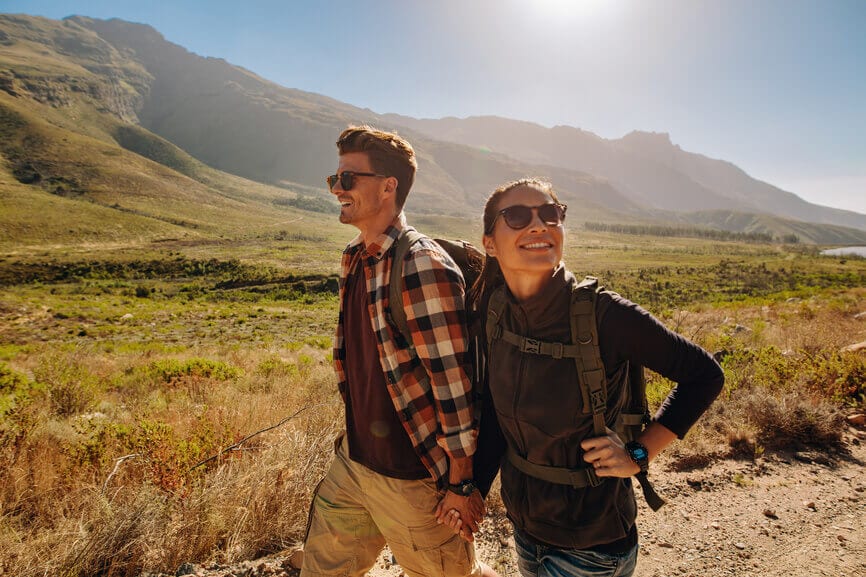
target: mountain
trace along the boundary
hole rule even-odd
[[[134,57],[153,77],[137,113],[141,126],[175,144],[209,165],[230,173],[272,184],[291,182],[324,188],[323,177],[335,170],[335,138],[348,124],[367,123],[392,128],[374,113],[320,95],[279,86],[220,59],[203,58],[167,41],[151,27],[114,20],[105,21],[74,17],[69,20],[92,30],[109,43]],[[431,142],[421,135],[413,134],[411,140],[419,151],[419,175],[408,207],[418,212],[447,212],[464,215],[467,209],[479,207],[488,194],[505,179],[538,172],[537,168],[501,155],[483,155],[469,147],[443,142]],[[623,207],[637,208],[604,181],[570,169],[554,169],[562,178],[566,198],[596,200],[620,196]]]
[[[369,123],[404,134],[416,148],[420,170],[406,209],[418,214],[477,215],[490,192],[505,181],[529,175],[549,178],[580,220],[615,222],[690,222],[681,212],[713,209],[755,212],[750,200],[761,196],[745,185],[765,188],[731,165],[680,151],[665,138],[635,134],[614,142],[568,126],[548,129],[533,124],[494,118],[423,120],[374,113],[318,94],[282,87],[221,59],[201,57],[167,41],[152,27],[118,20],[98,20],[76,16],[61,20],[0,14],[0,242],[40,242],[56,239],[106,238],[141,239],[235,235],[289,221],[316,233],[314,219],[305,219],[303,211],[336,211],[336,207],[322,180],[336,166],[334,139],[347,124]],[[803,242],[833,242],[841,233],[817,226],[804,228]],[[779,220],[765,219],[763,226],[789,231]],[[731,190],[718,190],[724,177],[738,185]],[[853,230],[849,236],[861,242],[866,242],[866,232]],[[849,226],[860,226],[854,212]],[[800,206],[792,194],[789,205]]]
[[[719,209],[776,215],[785,218],[850,227],[866,230],[866,215],[809,203],[793,194],[753,178],[731,163],[684,151],[672,142],[668,134],[661,133],[633,132],[620,139],[608,140],[581,129],[565,126],[547,128],[533,123],[489,116],[465,118],[419,119],[395,115],[384,115],[388,120],[421,132],[433,138],[496,151],[524,161],[573,168],[606,178],[612,185],[635,201],[652,209],[687,211]]]
[[[323,178],[335,170],[335,137],[349,124],[367,122],[394,129],[372,112],[319,95],[282,87],[217,58],[202,58],[168,42],[150,26],[115,20],[104,21],[74,16],[59,22],[37,17],[0,15],[0,107],[37,124],[45,120],[52,130],[71,131],[143,156],[213,188],[224,179],[217,171],[288,189],[282,196],[311,200],[315,206],[332,203]],[[640,210],[604,180],[571,169],[536,167],[502,155],[483,153],[466,146],[437,142],[403,129],[419,151],[419,175],[407,208],[414,211],[461,215],[477,213],[487,195],[505,180],[528,174],[556,175],[564,201],[585,206],[588,214],[602,219],[614,213],[607,206],[611,198],[623,209]],[[38,161],[39,184],[28,180],[26,167],[17,166],[39,150],[5,151],[15,159],[12,172],[19,184],[46,186],[59,179],[74,179],[77,187],[90,191],[96,184],[61,174],[71,163]],[[75,150],[57,145],[62,159],[75,156]],[[105,173],[98,163],[89,165],[91,176]],[[277,197],[280,193],[269,190],[264,196]],[[53,142],[65,142],[58,132]],[[83,159],[104,158],[85,154]]]

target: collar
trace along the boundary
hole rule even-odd
[[[368,245],[364,245],[361,233],[348,244],[347,251],[353,252],[357,250],[363,251],[363,256],[369,258],[373,258],[377,260],[382,260],[396,241],[407,224],[405,215],[402,210],[391,224]]]
[[[537,328],[561,322],[563,310],[567,310],[570,302],[570,288],[574,280],[573,274],[566,269],[564,263],[560,262],[553,272],[550,280],[539,293],[519,304],[506,285],[506,293],[512,306],[523,312],[531,328]]]

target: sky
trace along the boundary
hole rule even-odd
[[[0,12],[34,14],[56,19],[75,14],[99,18],[117,18],[149,24],[170,41],[200,55],[223,58],[284,86],[319,93],[380,113],[391,112],[421,118],[493,115],[530,121],[546,126],[571,125],[607,138],[619,138],[633,130],[664,132],[685,150],[732,162],[754,177],[795,193],[811,202],[866,213],[866,0],[245,0],[174,0],[170,2],[114,0],[0,0]]]

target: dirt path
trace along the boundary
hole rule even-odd
[[[654,514],[639,498],[640,510],[638,522],[641,547],[636,577],[699,576],[703,577],[754,576],[769,577],[866,576],[866,442],[852,435],[848,458],[828,460],[820,453],[810,454],[814,461],[807,463],[787,455],[772,455],[754,462],[722,461],[701,469],[688,472],[657,471],[654,477],[657,489],[670,499],[667,505]],[[518,577],[508,523],[501,513],[489,517],[477,543],[479,557],[499,570],[503,577]],[[231,566],[188,567],[189,574],[205,577],[297,576],[298,572],[291,568],[287,554]],[[395,577],[403,574],[399,566],[390,563],[387,550],[371,573],[372,577]],[[656,468],[664,468],[664,460]]]

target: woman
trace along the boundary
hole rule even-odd
[[[482,274],[474,289],[474,301],[483,308],[499,290],[493,321],[487,321],[488,352],[489,390],[508,450],[501,469],[502,498],[514,527],[519,569],[524,577],[572,575],[632,575],[637,555],[636,505],[630,477],[640,473],[675,437],[682,437],[718,395],[723,383],[723,372],[706,351],[671,331],[640,307],[611,292],[601,291],[589,301],[595,308],[596,335],[606,386],[606,399],[596,404],[596,422],[582,389],[574,356],[562,356],[563,347],[574,351],[572,296],[578,281],[562,264],[565,206],[560,203],[548,182],[527,178],[501,186],[489,198],[485,207],[483,245],[487,256]],[[677,383],[648,427],[627,448],[613,430],[619,415],[629,363],[646,367]]]

